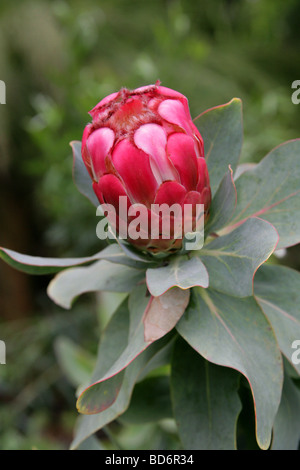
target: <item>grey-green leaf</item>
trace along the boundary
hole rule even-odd
[[[243,135],[242,114],[242,104],[240,99],[234,98],[229,103],[209,109],[196,118],[195,122],[204,140],[204,148],[209,174],[211,187],[213,196],[215,194],[224,175],[230,165],[234,173],[237,166],[242,146]]]
[[[149,302],[149,297],[146,297],[146,287],[143,285],[134,289],[129,298],[130,323],[128,340],[121,350],[119,347],[120,340],[118,340],[118,354],[114,355],[115,361],[105,361],[107,368],[103,372],[103,363],[104,359],[107,355],[103,343],[100,344],[99,357],[90,386],[80,395],[77,405],[80,412],[86,414],[92,414],[97,413],[108,407],[109,400],[114,400],[118,393],[123,379],[122,372],[127,366],[155,341],[166,335],[175,325],[175,322],[167,323],[167,327],[159,331],[160,334],[156,337],[147,339],[147,325],[144,326],[144,313]],[[119,310],[124,311],[122,319],[128,317],[127,298],[119,308],[115,315],[119,315]],[[175,305],[172,304],[172,310],[176,312],[177,304],[181,304],[175,295]],[[180,307],[181,316],[187,306],[187,301],[184,301],[184,308]],[[120,327],[120,333],[126,337],[126,331]],[[116,339],[110,341],[114,347]],[[169,342],[168,335],[164,341]],[[107,345],[108,348],[113,346]]]
[[[88,267],[72,268],[66,270],[58,274],[50,283],[47,291],[50,298],[60,306],[67,309],[71,307],[72,303],[77,296],[87,292],[94,292],[99,290],[117,292],[130,292],[137,283],[143,279],[145,274],[143,270],[136,269],[111,263],[105,260],[100,260]]]
[[[243,173],[249,170],[254,168],[257,164],[252,162],[250,163],[242,163],[238,165],[234,174],[234,181],[238,179]]]
[[[132,267],[139,269],[146,269],[150,262],[145,259],[141,257],[131,255],[129,250],[124,251],[123,245],[116,243],[109,245],[100,252],[99,254],[95,255],[96,259],[103,259],[114,263]]]
[[[272,329],[268,321],[253,297],[239,298],[230,296],[208,289],[194,288],[188,309],[176,327],[181,336],[200,354],[210,362],[238,370],[246,377],[250,385],[253,395],[256,413],[256,427],[257,441],[261,448],[266,449],[270,446],[273,425],[280,401],[283,378],[282,358]]]
[[[169,289],[176,286],[182,289],[188,289],[194,286],[208,287],[209,281],[208,273],[206,268],[200,259],[195,257],[189,259],[185,256],[177,256],[171,260],[167,266],[152,269],[152,268],[147,269],[146,274],[146,280],[149,291],[154,296],[159,296],[166,292]]]
[[[82,159],[81,152],[81,141],[72,141],[70,144],[72,148],[73,152],[73,178],[79,192],[89,199],[95,207],[99,207],[99,202],[93,190],[92,180],[86,168]]]
[[[86,451],[97,451],[106,450],[105,447],[102,446],[100,441],[95,437],[97,436],[90,436],[87,440],[82,443],[77,449],[77,450]]]
[[[128,343],[128,337],[130,329],[130,322],[128,306],[128,299],[125,299],[117,309],[111,318],[101,337],[98,351],[96,364],[92,375],[90,379],[90,384],[92,384],[107,373],[107,372],[118,359],[126,348]],[[121,373],[111,380],[107,380],[105,384],[100,384],[93,389],[93,393],[89,393],[88,399],[82,401],[83,392],[78,399],[77,406],[81,413],[90,414],[106,409],[116,400],[125,375]],[[89,390],[90,386],[86,389]]]
[[[270,222],[277,230],[279,234],[279,242],[277,248],[281,248],[294,245],[300,242],[300,138],[284,143],[273,150],[257,165],[254,168],[244,172],[236,181],[237,197],[237,207],[233,218],[230,223],[232,226],[238,224],[250,217],[254,216],[258,216]]]
[[[7,263],[14,268],[29,274],[50,274],[58,272],[64,269],[69,267],[76,266],[84,264],[89,263],[99,258],[95,255],[90,257],[78,258],[66,258],[62,259],[56,258],[46,258],[33,256],[22,254],[12,250],[5,248],[0,248],[0,257]]]
[[[108,408],[106,400],[115,400],[123,380],[123,369],[150,345],[144,341],[144,335],[142,319],[143,313],[149,300],[145,296],[146,290],[144,286],[140,286],[132,292],[138,291],[138,304],[137,301],[129,314],[128,299],[125,299],[115,313],[113,319],[110,323],[103,339],[100,343],[97,362],[90,385],[80,396],[77,403],[78,410],[84,414],[91,414],[98,413],[104,409]]]
[[[160,338],[173,329],[184,313],[189,302],[190,294],[189,288],[184,290],[177,287],[174,287],[158,297],[152,297],[148,305],[143,318],[144,330],[144,335],[145,341],[153,342]]]
[[[280,406],[274,424],[273,435],[272,450],[299,450],[300,434],[300,392],[291,379],[286,374],[285,378]]]
[[[87,415],[80,417],[76,431],[74,440],[71,446],[72,449],[76,449],[81,444],[92,435],[104,426],[125,412],[129,405],[132,392],[135,384],[139,377],[139,376],[151,361],[155,361],[155,356],[161,354],[162,350],[169,347],[169,340],[167,343],[164,338],[163,338],[152,345],[135,359],[125,370],[122,385],[116,398],[112,405],[100,413],[92,415]]]
[[[104,426],[114,420],[128,408],[134,385],[144,365],[144,358],[141,354],[133,363],[128,366],[124,372],[122,372],[123,378],[123,382],[115,401],[111,404],[112,405],[100,413],[89,415],[84,415],[79,418],[75,434],[75,437],[71,446],[71,449],[75,449],[89,437],[95,433]]]
[[[214,365],[201,357],[186,342],[179,338],[175,345],[172,363],[171,382],[171,392],[175,419],[177,423],[180,437],[185,449],[212,450],[234,450],[236,446],[236,425],[241,406],[238,393],[239,374],[231,369]]]
[[[224,293],[239,297],[244,297],[252,295],[253,291],[253,277],[258,267],[268,259],[275,249],[278,239],[278,234],[272,225],[262,219],[256,218],[251,218],[229,234],[217,238],[203,247],[199,252],[199,256],[208,270],[210,281],[210,287]]]
[[[150,377],[137,384],[134,389],[130,405],[127,411],[122,416],[120,421],[131,424],[141,424],[158,421],[164,419],[173,417],[170,396],[170,385],[168,376],[158,376],[156,377]]]
[[[206,235],[213,232],[216,232],[224,227],[229,221],[232,218],[236,205],[237,198],[235,184],[233,178],[233,171],[229,167],[229,171],[225,174],[215,195],[212,201],[210,209],[210,214],[208,222],[205,226],[205,233]]]
[[[290,268],[282,266],[263,265],[257,272],[254,281],[254,293],[261,307],[271,323],[278,341],[281,350],[292,366],[297,370],[300,376],[300,364],[293,363],[293,356],[294,350],[292,347],[293,342],[300,339],[300,273]]]
[[[56,273],[66,268],[88,264],[97,260],[104,259],[111,262],[139,268],[146,268],[148,262],[141,260],[134,260],[126,255],[123,251],[117,244],[106,246],[104,249],[92,256],[77,258],[48,258],[25,255],[9,249],[0,247],[0,257],[7,263],[14,268],[29,274],[40,275],[51,274]]]

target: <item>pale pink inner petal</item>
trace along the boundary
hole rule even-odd
[[[105,162],[105,158],[111,149],[113,145],[115,136],[113,130],[109,128],[99,128],[92,133],[87,140],[87,146],[89,153],[91,157],[91,164],[94,178],[97,182],[101,176],[106,172]]]
[[[187,114],[184,106],[182,102],[178,100],[170,99],[169,100],[165,100],[159,105],[158,112],[161,117],[167,121],[180,127],[185,130],[189,134],[191,134],[190,118]]]
[[[192,124],[192,126],[194,129],[195,148],[195,151],[198,158],[201,158],[205,156],[204,153],[204,143],[202,137],[194,124]]]
[[[164,130],[160,125],[151,123],[152,124],[145,124],[137,129],[134,135],[134,141],[137,147],[142,150],[150,156],[150,162],[151,168],[156,179],[159,184],[164,181],[171,180],[176,180],[177,178],[176,172],[169,161],[166,154],[166,148],[167,138]]]

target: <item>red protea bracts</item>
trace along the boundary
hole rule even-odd
[[[175,91],[156,84],[139,88],[134,90],[123,89],[106,97],[90,112],[93,120],[84,130],[82,142],[82,157],[93,181],[93,188],[101,204],[111,204],[115,209],[118,217],[117,232],[120,227],[120,195],[125,198],[128,212],[131,206],[142,205],[147,208],[149,221],[147,236],[135,240],[129,235],[128,240],[139,248],[155,252],[162,251],[174,251],[182,246],[182,236],[175,238],[172,229],[168,239],[164,238],[161,232],[155,240],[151,235],[151,223],[152,205],[166,204],[170,207],[174,204],[180,204],[181,208],[186,204],[204,204],[205,219],[207,217],[211,200],[209,177],[204,156],[203,140],[198,130],[192,121],[186,97]],[[130,213],[126,223],[133,218]]]

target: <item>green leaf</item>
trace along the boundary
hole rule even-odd
[[[242,405],[242,409],[238,418],[237,427],[237,446],[238,450],[261,450],[257,442],[255,429],[256,425],[255,410],[253,406],[253,398],[251,389],[248,382],[244,376],[240,376],[240,380],[239,395]]]
[[[185,343],[180,337],[175,346],[172,363],[171,390],[175,421],[177,421],[179,434],[185,449],[214,450],[232,450],[236,448],[236,422],[241,409],[241,405],[237,391],[238,390],[239,374],[232,370],[209,363]]]
[[[144,271],[125,266],[117,265],[104,260],[100,260],[88,267],[76,268],[70,268],[56,275],[49,285],[47,291],[50,298],[60,306],[67,309],[71,308],[72,303],[77,296],[87,292],[105,291],[120,292],[130,292],[136,284],[144,278]]]
[[[234,173],[237,166],[242,146],[243,135],[242,114],[242,104],[240,99],[234,98],[229,103],[209,109],[196,118],[195,122],[203,138],[204,142],[205,155],[207,163],[211,187],[213,196],[215,194],[224,175],[230,165]]]
[[[151,361],[155,361],[155,356],[161,354],[162,350],[169,347],[168,341],[167,343],[164,338],[153,344],[145,351],[141,354],[125,369],[123,382],[116,399],[110,407],[100,413],[93,415],[87,415],[79,418],[74,440],[71,446],[72,449],[76,449],[80,445],[88,438],[104,426],[114,420],[125,412],[129,405],[132,393],[135,383]]]
[[[129,408],[121,417],[121,422],[129,424],[141,424],[158,421],[164,419],[173,417],[170,395],[170,388],[169,377],[165,376],[149,377],[137,384],[134,389]]]
[[[268,321],[253,297],[241,298],[233,297],[208,289],[194,288],[188,309],[176,327],[181,336],[200,354],[210,362],[238,370],[247,378],[252,391],[256,413],[256,432],[258,443],[262,449],[267,449],[270,443],[273,423],[280,401],[283,378],[282,365],[282,358],[272,329]]]
[[[254,293],[258,302],[271,323],[278,341],[280,349],[293,367],[297,370],[300,376],[300,364],[293,364],[292,357],[294,351],[292,347],[293,342],[300,339],[300,273],[290,268],[279,266],[271,266],[267,265],[261,267],[257,272],[254,281]]]
[[[172,287],[176,286],[182,289],[188,289],[194,286],[208,287],[209,279],[207,271],[200,259],[195,257],[188,259],[184,256],[175,256],[167,266],[160,267],[152,269],[153,268],[148,268],[146,272],[146,280],[149,291],[153,296],[160,296]]]
[[[284,143],[273,150],[258,164],[254,168],[244,172],[236,181],[237,195],[237,206],[234,218],[230,221],[231,227],[241,223],[250,217],[258,216],[270,222],[277,229],[280,238],[278,248],[286,247],[300,243],[300,138]]]
[[[81,141],[74,141],[70,143],[73,151],[73,176],[74,182],[79,192],[89,199],[96,208],[100,204],[93,190],[92,181],[90,176],[86,168],[82,159],[81,150]]]
[[[299,418],[300,414],[300,392],[291,379],[286,375],[285,377],[282,395],[282,399],[280,405],[274,424],[273,435],[272,450],[298,450],[300,438],[300,422]]]
[[[253,291],[253,278],[256,271],[260,265],[266,261],[275,249],[278,239],[278,234],[272,225],[262,219],[256,218],[251,218],[229,234],[217,238],[206,245],[198,253],[208,271],[210,282],[210,287],[224,293],[239,297],[244,297],[252,295]]]
[[[236,205],[237,198],[235,185],[233,179],[233,172],[229,166],[229,171],[225,175],[222,180],[218,189],[212,201],[210,209],[210,214],[208,222],[205,226],[205,230],[206,234],[213,232],[216,232],[225,226],[229,221],[232,218]]]

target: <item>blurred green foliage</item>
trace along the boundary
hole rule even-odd
[[[291,83],[300,77],[299,47],[300,43],[298,19],[300,15],[300,2],[295,0],[153,0],[147,3],[136,0],[25,0],[14,2],[3,0],[0,5],[0,79],[5,81],[7,89],[7,105],[0,105],[0,244],[35,255],[50,256],[86,256],[102,247],[95,235],[96,220],[94,207],[77,192],[72,180],[72,159],[69,141],[80,140],[85,125],[89,120],[88,111],[106,95],[123,87],[134,88],[160,80],[164,86],[177,89],[188,97],[193,118],[209,107],[225,103],[236,95],[243,100],[245,140],[241,160],[257,162],[272,148],[286,140],[299,137],[299,108],[291,103]],[[0,368],[0,449],[47,448],[68,448],[75,419],[75,389],[55,351],[55,340],[62,335],[72,339],[91,353],[95,351],[99,331],[111,308],[106,301],[100,304],[97,316],[88,297],[70,314],[54,308],[46,298],[45,289],[48,279],[26,282],[32,301],[20,302],[14,307],[15,297],[24,297],[19,281],[1,267],[2,297],[9,293],[6,303],[0,303],[0,338],[6,340],[9,348],[8,363]],[[121,447],[142,448],[147,445],[159,448],[176,446],[172,425],[163,421],[158,426],[149,424],[141,430],[139,424],[123,424],[107,431],[107,446],[113,446],[116,439]],[[287,263],[299,268],[299,249],[294,249],[287,255]],[[26,320],[9,321],[12,309],[16,318],[23,305]]]

